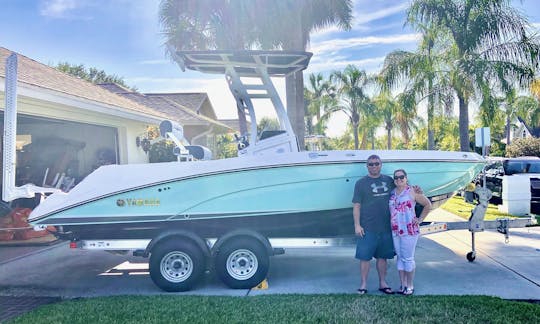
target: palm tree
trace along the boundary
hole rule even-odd
[[[527,35],[526,30],[529,25],[526,19],[510,6],[510,0],[414,0],[408,11],[408,20],[413,27],[423,24],[430,29],[440,29],[449,34],[454,44],[454,50],[453,61],[448,64],[452,67],[451,78],[452,86],[457,96],[459,104],[459,122],[460,150],[469,151],[469,134],[468,105],[485,82],[490,82],[492,87],[496,86],[505,91],[511,88],[512,82],[516,82],[521,86],[527,86],[533,79],[539,60],[540,47],[537,41]]]
[[[329,80],[324,80],[323,75],[320,73],[309,75],[309,84],[305,89],[304,95],[306,104],[305,115],[306,122],[305,123],[308,135],[323,135],[326,128],[326,123],[328,119],[324,113],[329,108],[327,107],[335,106],[335,90]]]
[[[335,25],[344,30],[350,30],[352,19],[352,0],[283,0],[277,1],[269,0],[270,5],[264,6],[270,10],[261,10],[266,13],[260,17],[263,26],[263,32],[261,36],[261,43],[263,47],[276,48],[281,48],[285,50],[304,51],[309,43],[310,34],[314,31]],[[286,77],[286,100],[288,115],[292,126],[296,134],[300,147],[304,148],[305,113],[304,104],[304,85],[303,72],[299,71]]]
[[[339,71],[333,72],[330,77],[331,82],[335,83],[336,87],[337,100],[339,101],[338,105],[331,107],[327,110],[326,114],[330,115],[337,111],[341,111],[347,115],[351,123],[354,136],[354,148],[358,150],[359,146],[358,128],[362,120],[367,126],[369,123],[368,116],[373,115],[373,106],[366,92],[367,86],[371,84],[372,80],[364,70],[360,70],[353,65],[348,65],[343,72]],[[368,136],[365,131],[364,139]]]
[[[334,25],[344,29],[350,29],[352,18],[352,0],[346,0],[230,0],[161,0],[160,11],[160,20],[168,46],[166,50],[168,55],[172,54],[169,50],[187,49],[191,50],[224,49],[232,50],[261,48],[266,49],[304,50],[309,42],[309,36],[312,31]],[[304,148],[304,115],[303,76],[302,72],[298,72],[286,78],[287,105],[288,115],[299,142],[300,148]]]
[[[408,81],[412,83],[410,89],[413,93],[417,103],[427,99],[427,149],[432,151],[435,147],[433,122],[436,106],[440,107],[445,98],[448,98],[448,88],[446,85],[442,53],[445,47],[444,37],[438,30],[426,28],[426,26],[420,24],[416,27],[422,32],[422,38],[417,51],[411,52],[397,50],[390,53],[386,56],[383,68],[381,74],[383,86],[390,88],[396,88],[402,85],[400,81]]]
[[[405,147],[409,147],[410,141],[412,136],[410,135],[418,128],[416,124],[419,124],[421,120],[417,115],[415,93],[409,89],[405,88],[405,90],[397,96],[397,101],[399,108],[396,113],[395,117],[395,121],[397,124],[403,137],[404,145]]]
[[[379,95],[374,98],[374,103],[377,108],[378,113],[382,115],[384,122],[384,126],[387,132],[387,148],[388,150],[392,149],[392,130],[395,124],[395,118],[399,107],[397,102],[392,97],[389,91],[381,91]]]
[[[535,79],[532,83],[530,87],[530,90],[533,96],[534,95],[539,101],[540,99],[540,79]]]

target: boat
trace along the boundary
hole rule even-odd
[[[351,200],[355,182],[367,174],[366,161],[371,154],[378,154],[383,162],[382,173],[390,175],[399,167],[408,171],[410,182],[418,185],[435,204],[440,203],[468,184],[484,168],[485,161],[479,154],[468,152],[417,151],[394,150],[300,151],[286,112],[272,83],[271,77],[282,77],[307,68],[312,53],[305,52],[261,51],[178,51],[175,57],[181,68],[208,73],[225,74],[228,85],[235,98],[242,123],[238,157],[219,160],[102,166],[88,176],[67,193],[57,192],[48,197],[32,211],[28,222],[37,227],[57,226],[57,235],[70,240],[152,238],[165,230],[186,230],[204,238],[217,238],[238,228],[250,229],[267,237],[331,237],[354,234]],[[255,104],[260,98],[272,102],[282,129],[257,133]],[[247,119],[251,122],[251,128],[247,129]]]

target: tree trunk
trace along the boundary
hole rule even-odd
[[[510,135],[510,114],[507,114],[506,119],[506,136],[507,142],[506,144],[507,146],[511,144]]]
[[[389,127],[387,127],[387,149],[390,150],[392,149],[392,143],[391,132],[391,128]]]
[[[237,102],[237,113],[238,117],[239,125],[240,136],[247,136],[248,132],[247,125],[246,117],[244,108],[239,104]]]
[[[295,89],[296,103],[295,108],[296,112],[295,123],[293,127],[297,138],[300,151],[305,150],[305,119],[304,95],[303,88],[304,90],[303,71],[299,71],[295,73]]]
[[[358,150],[359,146],[359,140],[358,127],[358,123],[353,123],[353,127],[354,141],[354,146],[355,150]]]
[[[296,122],[296,96],[295,85],[296,87],[294,75],[290,75],[285,78],[286,86],[286,102],[287,116],[295,134],[299,138],[295,128]]]
[[[460,150],[466,152],[470,152],[470,145],[468,129],[469,124],[468,115],[468,103],[465,98],[464,99],[462,94],[458,94],[459,106],[459,124],[460,146]]]
[[[434,119],[433,121],[434,115],[434,100],[432,92],[433,91],[432,80],[429,80],[429,86],[428,92],[429,90],[428,105],[427,109],[428,121],[427,134],[428,138],[427,149],[430,150],[434,150],[435,146],[434,141],[434,134],[433,127]]]

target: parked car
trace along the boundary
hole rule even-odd
[[[502,182],[504,176],[522,175],[526,175],[530,177],[531,203],[531,211],[538,213],[540,210],[540,158],[536,157],[519,157],[515,158],[490,158],[490,162],[485,170],[486,187],[493,192],[493,196],[490,202],[497,204],[502,204]],[[483,184],[483,174],[480,174],[477,180],[479,184]]]

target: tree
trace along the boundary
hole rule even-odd
[[[256,48],[269,49],[282,48],[286,50],[305,50],[309,40],[309,34],[317,29],[335,25],[343,29],[350,29],[352,6],[352,0],[285,0],[279,1],[265,0],[162,0],[160,6],[160,20],[165,36],[166,54],[171,56],[171,51],[186,49],[195,50],[221,49],[226,50],[252,49]],[[304,111],[303,74],[301,71],[286,78],[287,111],[301,148],[304,148]]]
[[[405,81],[409,82],[409,96],[415,97],[418,104],[427,98],[427,146],[428,150],[433,150],[435,146],[434,137],[433,118],[434,118],[436,106],[441,106],[444,101],[448,98],[448,89],[443,66],[443,57],[441,54],[445,49],[444,36],[440,34],[440,30],[430,29],[418,23],[417,27],[423,35],[417,51],[413,52],[401,51],[393,51],[386,56],[383,68],[380,74],[382,79],[383,86],[387,87],[391,89],[403,85],[401,81]],[[438,44],[435,40],[439,40]]]
[[[405,90],[397,96],[397,100],[399,108],[396,113],[395,120],[398,126],[403,137],[405,147],[409,147],[409,143],[411,138],[411,134],[418,128],[417,125],[421,120],[417,115],[416,106],[415,93],[405,88]]]
[[[388,91],[383,91],[374,99],[374,103],[377,111],[382,115],[384,122],[384,126],[387,132],[387,148],[388,150],[392,149],[392,130],[394,126],[396,114],[399,108],[397,102],[393,99]]]
[[[532,83],[530,87],[531,93],[534,96],[539,100],[540,100],[540,79],[535,79]]]
[[[348,65],[343,72],[339,71],[333,72],[330,77],[331,82],[335,84],[338,104],[328,109],[326,114],[330,114],[341,111],[347,115],[351,123],[354,137],[354,148],[359,149],[358,128],[362,120],[366,126],[370,125],[368,117],[374,115],[371,101],[366,92],[368,86],[373,82],[373,78],[369,77],[364,70],[359,70],[355,65]],[[365,131],[369,129],[364,129],[364,137],[368,137]]]
[[[324,80],[323,75],[319,73],[317,74],[310,74],[308,87],[304,90],[304,94],[306,106],[305,113],[305,122],[307,135],[324,135],[328,119],[324,112],[330,107],[335,106],[335,90],[329,80]]]
[[[316,30],[336,25],[343,30],[350,30],[352,20],[352,0],[283,0],[279,1],[269,0],[272,4],[268,15],[263,15],[267,33],[263,41],[271,44],[276,47],[286,50],[304,51],[309,43],[311,33]],[[299,71],[286,77],[287,110],[290,121],[299,141],[300,147],[304,147],[304,88],[303,71]]]
[[[216,158],[219,159],[230,158],[238,156],[238,151],[237,146],[238,144],[231,134],[223,134],[218,136],[216,142],[216,153],[217,151]]]
[[[262,131],[267,131],[265,130],[271,131],[276,130],[280,130],[280,126],[279,121],[275,118],[266,117],[262,117],[257,125],[257,131],[259,135]]]
[[[422,24],[431,29],[440,29],[449,34],[453,43],[453,55],[449,57],[448,66],[452,68],[450,81],[459,101],[459,127],[460,147],[461,151],[470,151],[468,132],[469,132],[468,105],[486,82],[504,91],[509,90],[514,82],[523,87],[528,86],[533,79],[539,60],[540,47],[536,39],[527,35],[529,24],[526,19],[510,6],[510,0],[414,0],[407,12],[408,20],[413,27]]]
[[[77,65],[66,62],[60,62],[55,68],[60,71],[71,75],[90,82],[94,84],[105,83],[114,83],[137,92],[137,88],[128,86],[123,79],[123,78],[116,75],[111,75],[107,74],[104,70],[99,70],[96,68],[87,68],[82,64]]]

